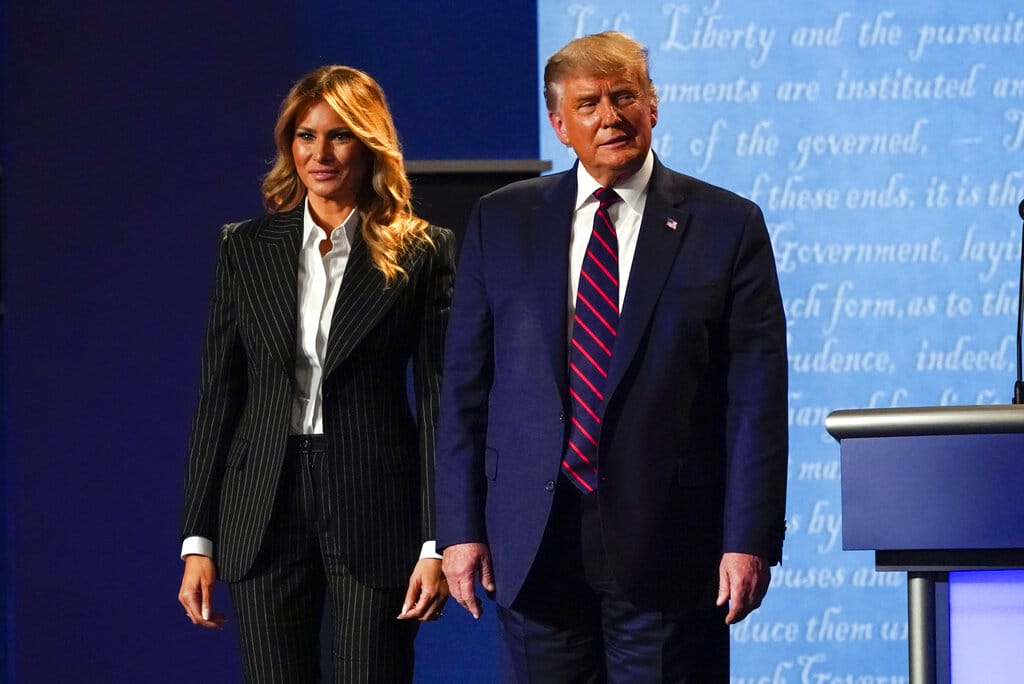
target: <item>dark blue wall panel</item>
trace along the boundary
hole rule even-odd
[[[55,0],[5,6],[3,101],[4,467],[6,498],[6,677],[14,682],[238,681],[236,652],[230,627],[224,634],[203,634],[188,624],[175,598],[180,576],[177,534],[184,452],[218,225],[260,212],[258,182],[273,151],[270,134],[280,99],[297,76],[323,62],[344,62],[367,69],[381,81],[390,96],[409,158],[536,158],[535,5],[491,9],[398,1],[350,4],[327,12],[345,23],[318,20],[316,3],[259,1],[228,8],[205,2],[101,4]],[[492,640],[493,625],[466,625],[460,617],[423,634],[433,656],[457,638]],[[437,682],[462,672],[488,678],[489,654],[472,656]],[[496,24],[508,39],[493,40]]]
[[[5,66],[5,357],[8,406],[5,429],[11,563],[7,583],[10,681],[168,681],[199,672],[234,671],[234,647],[208,648],[218,637],[186,630],[183,612],[174,602],[181,564],[175,559],[184,442],[197,372],[198,349],[218,223],[259,210],[255,185],[269,151],[266,130],[273,118],[281,85],[292,77],[293,36],[276,28],[292,18],[270,3],[254,12],[220,11],[204,2],[103,5],[57,1],[9,7]],[[192,662],[180,655],[202,649],[212,657]]]
[[[364,69],[377,78],[387,94],[408,159],[536,159],[539,148],[536,115],[538,102],[536,4],[532,0],[503,3],[434,1],[353,3],[334,0],[305,0],[298,12],[299,34],[314,39],[297,41],[298,60],[305,69],[327,62],[338,62]]]

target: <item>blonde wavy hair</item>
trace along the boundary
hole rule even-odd
[[[320,68],[302,77],[292,88],[282,103],[274,132],[277,151],[273,166],[262,182],[263,203],[270,214],[290,211],[304,199],[306,190],[299,177],[292,154],[292,146],[297,119],[310,107],[322,101],[336,112],[345,125],[370,152],[372,157],[372,173],[367,174],[365,185],[356,193],[361,222],[361,231],[373,263],[384,275],[388,284],[408,275],[399,260],[410,247],[421,241],[433,244],[427,232],[428,222],[414,215],[411,204],[411,187],[406,175],[397,133],[383,91],[375,80],[362,71],[344,66],[329,65]]]

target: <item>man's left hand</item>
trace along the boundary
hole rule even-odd
[[[722,606],[729,602],[729,611],[725,620],[728,625],[740,622],[751,612],[759,607],[767,591],[770,580],[769,564],[764,558],[754,555],[739,553],[725,553],[722,558],[719,571],[720,579],[716,605]]]

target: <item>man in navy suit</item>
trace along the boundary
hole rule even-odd
[[[457,277],[447,343],[437,459],[437,538],[452,596],[477,618],[482,608],[473,590],[478,581],[498,602],[503,677],[514,682],[726,682],[728,678],[728,627],[758,607],[769,585],[769,566],[781,561],[787,462],[787,362],[784,317],[772,250],[760,208],[744,198],[663,167],[650,149],[658,108],[644,47],[621,33],[608,32],[572,41],[549,59],[545,72],[545,93],[551,126],[580,159],[571,171],[509,185],[481,199],[469,222]]]

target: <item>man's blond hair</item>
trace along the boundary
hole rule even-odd
[[[574,39],[549,57],[544,71],[544,94],[548,112],[555,112],[560,104],[564,81],[571,76],[623,76],[634,79],[652,106],[657,106],[657,95],[649,73],[648,52],[645,46],[623,33],[614,30]]]

